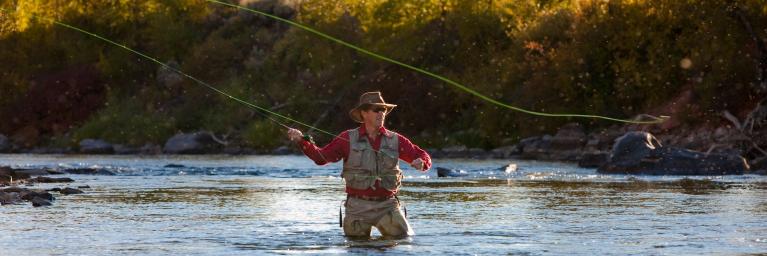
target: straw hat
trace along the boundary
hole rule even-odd
[[[372,106],[381,106],[386,108],[385,114],[390,113],[397,105],[385,103],[381,95],[381,92],[375,91],[377,92],[366,92],[361,95],[357,106],[349,112],[350,115],[353,120],[359,123],[363,123],[363,119],[361,115],[361,111],[368,108]]]

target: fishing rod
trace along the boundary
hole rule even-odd
[[[669,119],[669,116],[660,116],[658,117],[647,114],[639,115],[639,118],[647,118],[651,120],[647,121],[623,119],[597,115],[562,113],[550,113],[534,111],[525,109],[501,102],[478,92],[462,84],[437,74],[418,67],[413,66],[371,51],[327,34],[300,23],[271,14],[239,5],[225,2],[218,0],[203,0],[208,2],[231,7],[260,15],[282,22],[309,32],[343,46],[350,48],[374,58],[400,66],[437,79],[494,105],[520,112],[532,115],[551,117],[571,117],[600,119],[624,123],[641,124],[657,124],[662,123]]]

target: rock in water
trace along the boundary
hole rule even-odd
[[[43,198],[39,197],[36,197],[31,200],[33,206],[36,207],[45,206],[49,206],[53,204],[49,201]]]
[[[96,139],[83,139],[79,144],[79,152],[87,154],[109,154],[114,153],[114,149],[113,145],[105,141]]]
[[[163,153],[174,154],[198,154],[211,153],[215,150],[220,149],[222,143],[221,143],[209,132],[195,132],[197,133],[185,134],[178,134],[168,139],[163,149]]]
[[[77,189],[66,187],[59,192],[64,195],[76,194],[80,194],[84,193],[84,192],[78,189]]]
[[[598,169],[598,173],[617,174],[673,175],[729,175],[742,174],[748,171],[749,167],[744,158],[734,154],[710,154],[684,149],[662,146],[652,134],[644,132],[630,132],[617,139],[607,163]]]
[[[461,177],[468,176],[467,172],[463,170],[456,170],[440,167],[436,167],[437,171],[438,177]]]

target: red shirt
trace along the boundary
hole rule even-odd
[[[344,131],[333,139],[330,143],[321,148],[303,139],[299,144],[304,154],[314,161],[317,165],[323,165],[332,162],[336,162],[342,159],[347,162],[350,150],[349,136],[348,131]],[[403,136],[398,134],[399,146],[399,159],[409,163],[419,158],[423,161],[424,165],[423,173],[431,167],[431,160],[429,155],[422,149]],[[345,191],[349,194],[374,197],[383,197],[396,195],[397,191],[389,191],[380,187],[379,181],[376,181],[375,186],[376,189],[370,188],[363,190],[354,189],[347,186]],[[374,150],[379,150],[381,142],[381,136],[385,136],[386,129],[381,126],[379,134],[371,145]],[[359,129],[359,137],[368,136],[363,123]]]

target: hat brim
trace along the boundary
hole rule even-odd
[[[381,106],[386,108],[386,110],[385,114],[389,114],[397,105],[393,104],[379,103],[368,103],[357,106],[349,112],[349,114],[352,120],[359,123],[363,123],[363,119],[361,115],[361,113],[362,109],[371,106]]]

